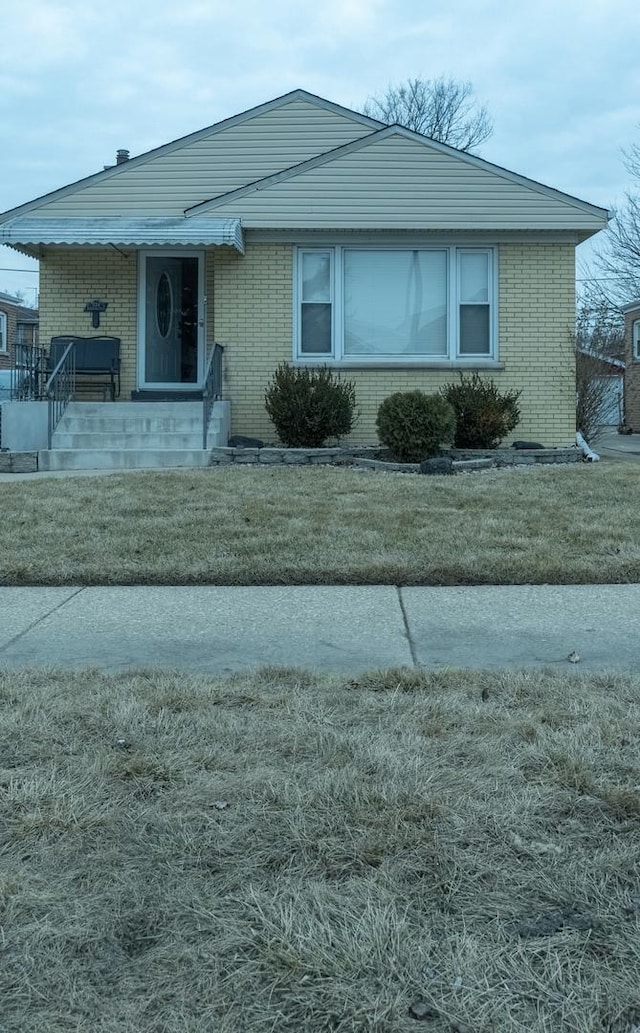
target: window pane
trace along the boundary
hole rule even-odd
[[[460,303],[465,304],[489,303],[488,264],[488,253],[467,253],[463,252],[459,254],[460,270]]]
[[[447,355],[447,253],[443,251],[349,251],[344,252],[344,354],[379,355]]]
[[[330,287],[331,257],[329,252],[311,252],[302,254],[302,302],[330,302],[331,298]]]
[[[460,341],[459,350],[461,355],[485,355],[490,354],[490,323],[489,316],[490,310],[488,305],[460,305]]]
[[[331,353],[332,349],[331,318],[331,304],[301,304],[301,353],[321,354]]]

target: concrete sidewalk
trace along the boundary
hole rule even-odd
[[[135,668],[174,668],[198,672],[229,673],[267,665],[299,666],[352,675],[373,668],[396,666],[491,668],[552,665],[556,669],[640,671],[640,584],[599,586],[529,586],[427,588],[363,587],[118,587],[74,588],[0,588],[0,605],[3,618],[0,633],[0,667],[57,666],[72,668],[93,666],[113,673]],[[566,658],[574,650],[580,654],[581,662],[572,666]]]

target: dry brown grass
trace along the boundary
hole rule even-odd
[[[417,1028],[408,1010],[420,1001],[433,1011],[433,1033],[467,1029],[477,1033],[629,1033],[640,1020],[640,756],[640,678],[553,674],[385,671],[350,682],[286,670],[223,679],[142,673],[111,678],[94,672],[0,673],[1,914],[0,1027],[4,1033],[274,1033],[401,1033]]]
[[[72,478],[1,484],[0,509],[3,531],[0,576],[1,584],[403,584],[456,584],[633,582],[640,580],[640,537],[636,531],[640,502],[640,465],[603,463],[599,465],[498,471],[452,478],[381,474],[344,469],[240,467],[189,472],[143,473],[97,478]]]

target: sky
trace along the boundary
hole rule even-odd
[[[616,208],[635,185],[624,167],[623,150],[640,141],[640,3],[636,0],[537,0],[532,4],[501,0],[234,0],[0,0],[3,58],[0,68],[0,212],[112,165],[118,148],[126,148],[134,156],[300,87],[348,107],[360,108],[367,98],[409,78],[449,77],[471,83],[494,120],[494,134],[477,152],[487,160],[603,207]],[[0,247],[0,291],[22,291],[30,304],[36,298],[37,264],[13,251]],[[593,272],[593,248],[589,242],[579,247],[579,277]]]

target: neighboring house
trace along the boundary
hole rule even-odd
[[[625,362],[616,358],[608,358],[582,349],[580,353],[587,357],[589,373],[597,380],[602,390],[602,411],[600,415],[600,423],[604,426],[620,426],[624,417],[624,392]]]
[[[108,334],[122,339],[122,398],[198,397],[213,341],[224,345],[224,395],[231,402],[232,432],[275,438],[264,408],[264,391],[278,362],[309,366],[327,363],[355,383],[360,416],[352,441],[373,442],[377,407],[393,391],[419,388],[431,393],[466,370],[493,376],[500,389],[521,389],[522,420],[516,435],[556,446],[572,443],[575,430],[574,366],[568,335],[575,322],[574,259],[576,245],[607,226],[607,211],[398,126],[390,126],[299,90],[130,160],[120,151],[117,165],[0,215],[0,241],[40,260],[41,340],[60,334]],[[97,331],[85,306],[94,301],[105,303]]]
[[[9,369],[12,362],[12,349],[15,344],[33,344],[38,342],[38,311],[23,306],[19,298],[0,292],[0,369]]]
[[[640,299],[622,307],[625,323],[625,355],[626,361],[624,389],[625,393],[624,420],[626,426],[636,432],[640,434]]]

